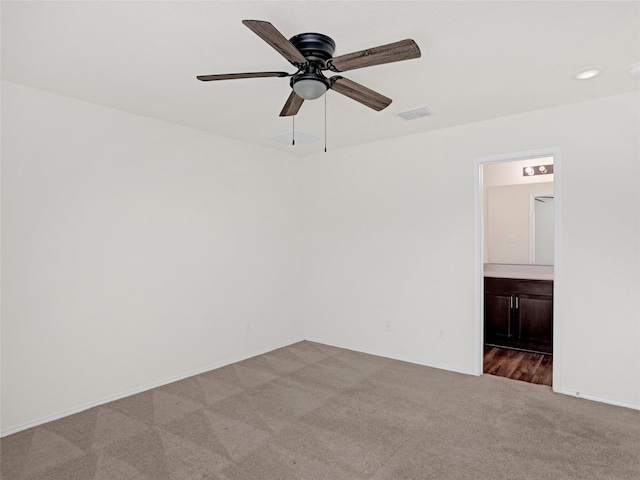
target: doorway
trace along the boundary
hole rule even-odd
[[[498,155],[474,159],[475,207],[475,258],[476,262],[475,313],[475,357],[474,374],[479,375],[487,373],[535,383],[551,385],[554,391],[561,391],[560,267],[561,263],[560,246],[560,148],[554,148]],[[553,225],[540,225],[536,236],[536,203],[545,204],[538,215],[540,221],[551,221]]]

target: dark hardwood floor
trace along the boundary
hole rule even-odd
[[[552,355],[540,354],[520,351],[490,346],[485,346],[484,351],[484,373],[508,378],[536,384],[552,386],[552,369],[553,359]]]

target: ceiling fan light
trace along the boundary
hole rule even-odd
[[[297,81],[293,85],[293,89],[296,94],[300,97],[306,100],[311,100],[316,99],[322,96],[327,90],[327,86],[323,82],[313,79],[302,79]]]

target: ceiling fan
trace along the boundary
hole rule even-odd
[[[206,81],[267,77],[291,77],[290,82],[292,91],[279,116],[289,116],[296,115],[304,101],[320,98],[329,88],[378,111],[387,107],[393,100],[339,75],[328,78],[322,72],[327,71],[338,73],[365,67],[417,58],[421,56],[419,47],[413,40],[408,39],[335,57],[333,55],[335,48],[335,41],[328,36],[318,33],[304,33],[296,35],[288,40],[269,22],[257,20],[245,20],[241,22],[277,51],[298,70],[292,74],[281,71],[205,75],[197,76],[197,80]]]

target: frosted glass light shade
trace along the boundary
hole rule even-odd
[[[311,79],[303,79],[299,80],[293,84],[293,89],[296,94],[300,97],[307,100],[311,100],[316,99],[320,97],[326,92],[327,88],[325,84],[319,81]]]

